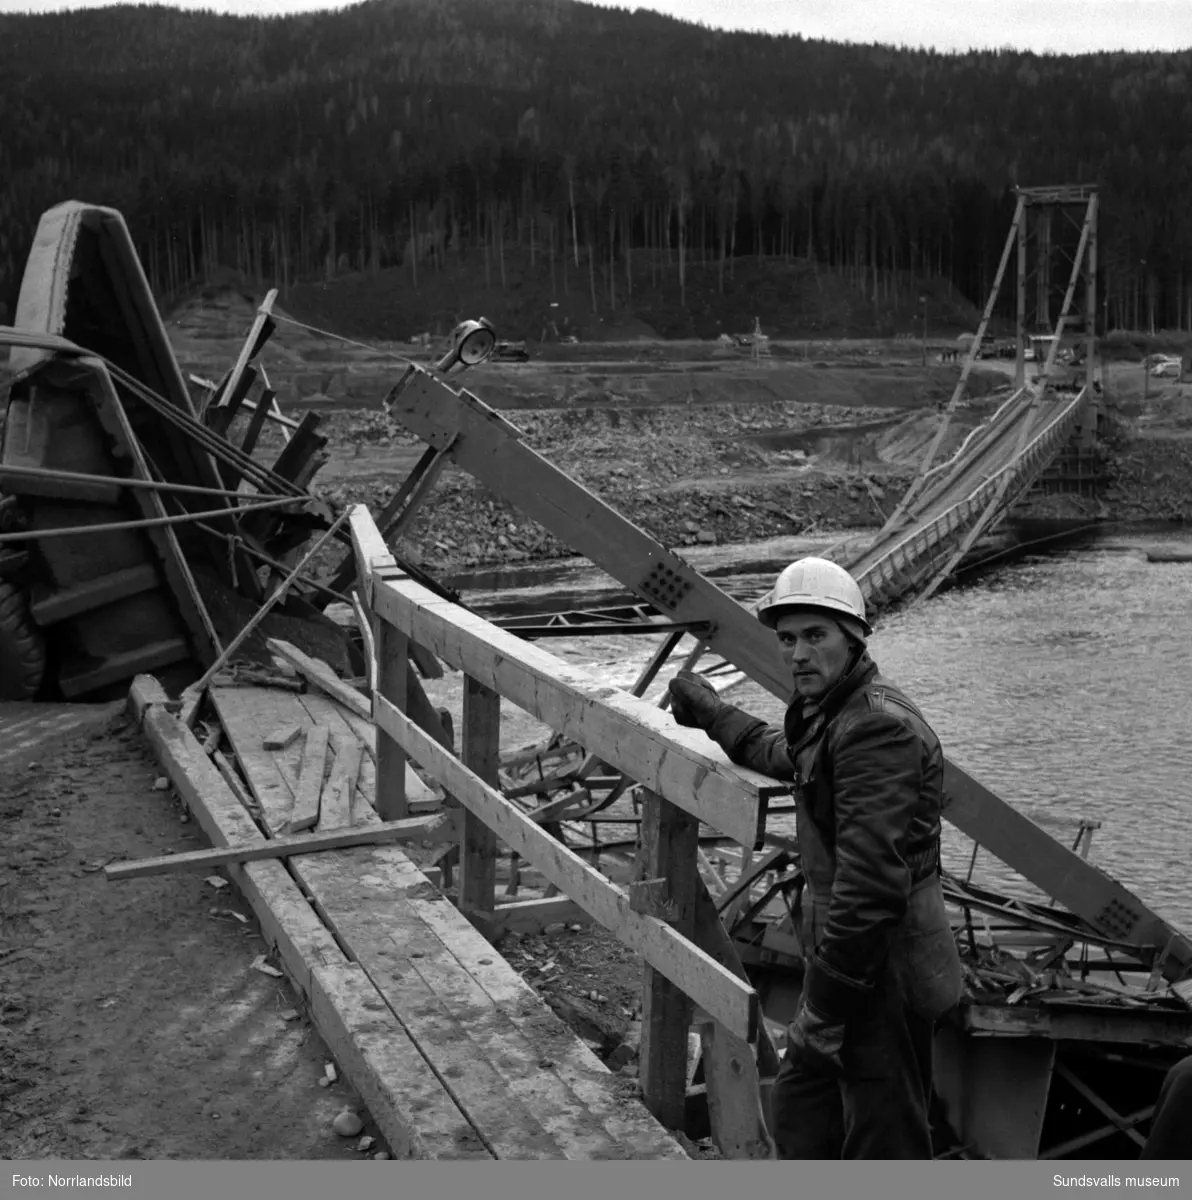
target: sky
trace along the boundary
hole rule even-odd
[[[1192,47],[1192,0],[730,0],[648,0],[593,0],[604,7],[645,8],[717,28],[800,34],[805,37],[846,42],[877,42],[950,51],[1008,47],[1063,54],[1107,50],[1180,50]],[[356,0],[158,0],[171,6],[247,14],[275,14],[345,7]],[[0,12],[43,12],[108,6],[118,0],[0,0]]]

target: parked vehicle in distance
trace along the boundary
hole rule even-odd
[[[1151,377],[1162,378],[1174,378],[1179,379],[1182,375],[1183,364],[1181,358],[1177,356],[1159,355],[1154,358],[1150,371]]]
[[[529,362],[530,356],[524,341],[515,342],[503,341],[498,341],[493,354],[493,361],[514,362]]]

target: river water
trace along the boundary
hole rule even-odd
[[[951,759],[1062,841],[1073,844],[1081,818],[1102,823],[1094,834],[1091,858],[1181,929],[1192,928],[1192,563],[1147,563],[1143,547],[1188,546],[1190,535],[1157,531],[1123,534],[1120,529],[1055,553],[1022,557],[987,574],[977,584],[945,592],[922,604],[882,618],[870,648],[883,673],[906,689],[936,729]],[[727,698],[764,718],[779,719],[782,707],[770,694],[748,682],[732,689]],[[1021,896],[1037,895],[1004,866],[982,853],[973,877]],[[754,595],[773,578],[750,560],[748,575],[721,575],[715,582],[741,599]],[[973,842],[948,826],[944,844],[945,866],[962,875],[968,871]],[[633,654],[616,663],[615,674],[631,676],[650,648],[638,637]]]

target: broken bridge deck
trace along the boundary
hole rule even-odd
[[[300,906],[307,945],[323,959],[295,972],[291,945],[288,972],[307,995],[318,1027],[399,1156],[446,1159],[682,1159],[688,1156],[631,1091],[634,1082],[614,1076],[397,846],[363,846],[290,857],[285,862],[247,863],[229,872],[235,880],[269,878],[272,888],[253,903],[268,908],[262,920],[266,933],[285,916],[277,893],[289,887],[288,911]],[[290,817],[302,745],[265,751],[264,734],[281,725],[329,725],[331,749],[342,752],[361,744],[351,716],[326,697],[260,688],[214,688],[210,696],[270,836],[280,834]],[[380,822],[371,806],[376,767],[366,753],[350,808],[354,824]],[[162,743],[163,734],[198,751],[198,772],[209,765],[196,739],[162,709],[150,739]],[[324,984],[328,953],[344,960],[333,965],[352,987],[339,991]],[[210,834],[212,817],[196,814]]]

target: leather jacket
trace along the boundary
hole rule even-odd
[[[948,925],[938,876],[944,763],[940,742],[916,706],[895,686],[883,678],[868,653],[863,651],[829,693],[809,713],[798,696],[789,707],[782,727],[772,726],[726,703],[707,730],[735,763],[794,784],[799,848],[809,901],[804,910],[804,944],[809,956],[808,1000],[826,1017],[843,1021],[890,966],[901,984],[932,983],[934,994],[923,997],[923,1007],[936,1017],[960,998],[960,964]],[[930,962],[910,962],[909,956],[929,950]]]

